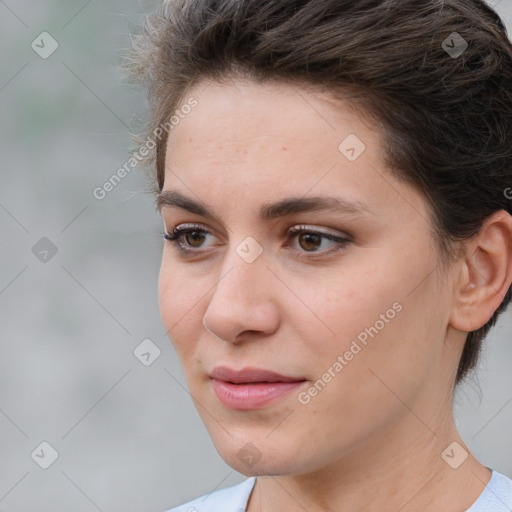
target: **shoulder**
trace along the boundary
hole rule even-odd
[[[212,492],[199,497],[193,500],[171,509],[165,512],[245,512],[246,507],[252,490],[256,481],[256,477],[251,477],[241,483],[234,486]]]
[[[492,474],[491,479],[478,499],[466,512],[510,512],[512,509],[512,480],[508,477],[492,469]]]

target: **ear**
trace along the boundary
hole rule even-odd
[[[457,329],[468,332],[476,330],[483,326],[492,316],[501,303],[512,282],[512,216],[504,210],[500,210],[489,217],[485,220],[479,232],[467,245],[459,279],[454,290],[455,295],[453,308],[450,318],[450,324]]]

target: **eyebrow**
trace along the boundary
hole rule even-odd
[[[260,209],[259,215],[262,220],[270,220],[302,212],[331,211],[341,211],[345,213],[354,215],[361,214],[369,214],[376,215],[365,204],[358,201],[350,201],[341,197],[331,196],[316,196],[312,197],[291,197],[283,199],[273,203],[264,203]],[[202,203],[196,201],[176,191],[169,190],[159,193],[155,202],[157,211],[160,212],[165,207],[177,207],[185,210],[191,213],[220,221],[220,220],[211,207]]]

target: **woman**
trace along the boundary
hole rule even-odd
[[[452,413],[453,391],[475,366],[483,338],[511,300],[512,266],[512,46],[499,16],[480,0],[171,0],[147,20],[143,36],[136,37],[129,68],[148,83],[152,116],[142,153],[155,173],[156,203],[164,222],[166,239],[158,285],[162,320],[180,358],[192,398],[222,459],[249,478],[244,482],[185,504],[172,511],[264,512],[293,511],[511,511],[512,480],[478,461],[470,452],[456,429]]]

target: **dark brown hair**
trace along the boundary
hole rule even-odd
[[[497,13],[481,0],[171,0],[164,2],[157,12],[147,17],[141,34],[133,37],[133,46],[125,60],[125,69],[148,86],[151,117],[145,133],[137,138],[140,145],[154,138],[158,127],[167,123],[192,86],[206,79],[222,82],[232,78],[246,78],[257,82],[274,81],[327,91],[334,97],[350,98],[350,103],[380,124],[386,152],[386,164],[397,177],[408,182],[424,194],[432,213],[432,228],[442,263],[453,261],[458,243],[475,236],[486,218],[501,208],[512,214],[511,201],[505,192],[512,183],[512,46],[505,27]],[[456,385],[475,367],[484,337],[511,300],[512,287],[489,321],[482,327],[469,333],[456,375]],[[168,132],[164,131],[144,160],[154,179],[154,190],[159,192],[163,187],[165,154]]]

